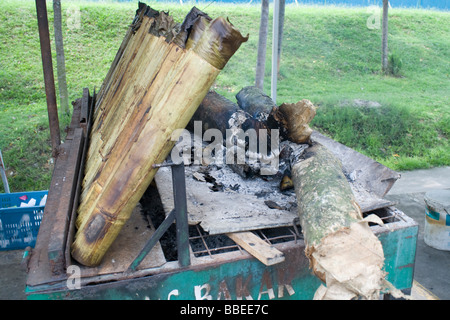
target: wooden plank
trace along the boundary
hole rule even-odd
[[[69,218],[69,224],[67,234],[65,255],[65,259],[66,267],[73,264],[70,252],[70,247],[74,237],[75,231],[75,226],[76,214],[78,207],[80,197],[82,181],[84,176],[84,171],[86,159],[87,149],[88,151],[90,133],[92,125],[92,119],[94,107],[96,99],[96,93],[95,88],[92,97],[89,94],[88,88],[85,88],[83,92],[83,98],[86,91],[88,94],[88,99],[82,99],[83,103],[87,105],[87,119],[85,128],[83,127],[84,138],[84,142],[82,148],[82,152],[78,170],[77,175],[77,181],[74,190],[74,196],[72,208],[72,211]],[[80,122],[78,122],[78,126],[82,126]],[[79,105],[78,110],[79,112],[80,107]]]
[[[28,274],[27,285],[33,285],[37,283],[43,283],[66,277],[66,275],[63,271],[65,267],[63,257],[59,254],[54,252],[49,255],[49,249],[52,245],[54,250],[58,250],[56,244],[59,243],[59,247],[64,248],[61,243],[62,239],[56,240],[56,236],[52,233],[58,228],[54,225],[58,222],[59,208],[61,204],[62,190],[67,178],[67,162],[70,151],[73,145],[78,142],[73,142],[75,130],[80,130],[80,119],[81,99],[77,99],[73,103],[73,110],[71,122],[65,142],[60,148],[60,154],[56,159],[49,190],[43,218],[40,226],[36,244],[30,259],[29,265],[30,271]]]
[[[71,143],[70,140],[60,146],[60,154],[56,159],[48,194],[48,196],[35,246],[29,262],[29,267],[30,271],[27,278],[27,285],[33,285],[44,282],[53,281],[58,278],[63,278],[67,276],[63,273],[55,274],[52,272],[54,265],[52,265],[48,255],[48,249],[54,225],[56,222],[56,217],[58,214],[58,207],[60,202],[62,185],[65,178],[65,171],[67,158],[65,148]]]
[[[81,106],[81,103],[82,99],[80,98],[72,102],[73,110],[72,115],[71,122],[68,128],[67,133],[65,140],[66,142],[73,139],[73,137],[75,129],[80,127]]]
[[[143,214],[141,206],[138,204],[134,209],[132,214],[121,230],[116,239],[106,253],[99,266],[95,267],[88,267],[80,265],[82,278],[125,272],[131,263],[138,255],[155,232],[155,228],[149,223]],[[158,241],[136,269],[136,271],[152,268],[156,268],[164,265],[166,261],[160,242]]]
[[[272,265],[277,264],[285,260],[284,254],[280,251],[271,245],[264,241],[253,233],[249,231],[245,232],[227,233],[227,236],[264,264],[268,266]]]

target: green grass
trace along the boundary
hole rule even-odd
[[[381,29],[370,30],[366,26],[366,21],[372,13],[364,8],[324,7],[287,5],[279,81],[277,104],[297,101],[306,97],[320,107],[312,124],[316,129],[396,170],[405,170],[450,165],[450,112],[449,99],[450,43],[450,13],[412,9],[391,9],[389,19],[389,51],[402,61],[398,76],[386,76],[381,73]],[[49,188],[52,171],[50,143],[35,6],[34,1],[20,1],[2,0],[0,6],[0,147],[5,159],[11,191],[40,190]],[[137,7],[137,3],[127,3],[63,1],[63,29],[69,96],[70,102],[80,97],[84,87],[99,89]],[[213,88],[233,101],[235,95],[242,87],[254,84],[260,5],[224,5],[195,3],[213,17],[221,15],[228,16],[233,24],[245,34],[250,33],[249,41],[243,44],[218,77]],[[183,5],[147,2],[156,9],[169,10],[179,22],[193,5]],[[271,38],[269,35],[265,84],[265,93],[270,93]],[[354,99],[378,102],[378,107],[352,106]],[[47,1],[51,35],[53,35],[52,1]],[[60,117],[62,138],[69,121],[68,117]],[[54,63],[56,78],[56,55]]]

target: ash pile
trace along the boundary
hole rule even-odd
[[[193,225],[198,224],[209,234],[216,234],[279,227],[292,226],[298,215],[297,199],[292,178],[292,164],[301,159],[310,146],[319,143],[336,155],[342,163],[342,170],[363,213],[394,205],[383,197],[399,177],[397,173],[365,156],[311,129],[309,124],[315,115],[317,108],[308,100],[302,100],[294,104],[275,105],[271,98],[255,87],[250,86],[242,89],[236,96],[236,103],[213,91],[208,93],[185,129],[175,135],[180,137],[166,161],[185,164],[189,224]],[[172,184],[170,168],[162,167],[154,177],[167,212],[173,209],[171,188]],[[295,119],[296,128],[289,127],[287,119]],[[296,129],[296,135],[288,134]]]

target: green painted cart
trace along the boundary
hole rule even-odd
[[[235,243],[225,234],[207,232],[198,224],[183,227],[181,231],[177,224],[172,223],[177,214],[186,214],[186,205],[176,208],[168,214],[161,199],[166,196],[161,188],[150,186],[145,196],[152,199],[152,205],[147,208],[138,207],[109,250],[100,266],[93,268],[85,267],[72,260],[69,249],[74,236],[74,217],[76,213],[89,130],[90,115],[95,101],[95,92],[92,98],[86,88],[82,98],[75,101],[72,121],[65,142],[61,145],[54,171],[46,205],[35,247],[29,250],[27,256],[28,276],[26,290],[28,299],[148,299],[152,300],[181,299],[240,299],[244,300],[301,299],[312,299],[321,282],[311,273],[309,262],[304,253],[305,245],[298,225],[267,226],[250,231],[283,254],[284,259],[274,264],[264,263]],[[386,226],[370,226],[384,247],[386,277],[395,287],[408,293],[412,286],[418,225],[404,213],[390,205],[367,212],[379,215]],[[167,216],[165,220],[156,222],[149,219],[151,210],[162,210]]]

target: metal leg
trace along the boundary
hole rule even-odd
[[[190,265],[189,239],[189,235],[187,213],[187,204],[186,195],[185,176],[184,163],[172,166],[172,173],[173,189],[176,220],[177,241],[178,259],[180,266],[184,267]]]
[[[171,225],[175,219],[175,210],[172,210],[166,218],[158,228],[135,259],[130,265],[125,273],[129,273],[136,270],[139,265],[144,259],[154,246],[164,234]]]
[[[178,260],[180,266],[185,267],[190,265],[189,238],[187,211],[186,189],[185,182],[185,178],[184,163],[179,164],[167,164],[167,166],[171,166],[172,172],[174,203],[175,207],[157,229],[136,258],[130,265],[126,271],[128,273],[135,271],[139,265],[144,259],[154,246],[175,220],[176,224]]]
[[[5,193],[10,193],[9,185],[8,182],[5,169],[1,152],[1,149],[0,152],[0,172],[2,179],[5,191]]]

